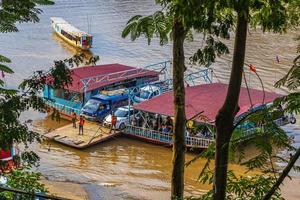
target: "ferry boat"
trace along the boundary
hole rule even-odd
[[[71,73],[72,83],[62,89],[53,89],[52,84],[51,77],[48,77],[47,83],[44,88],[43,92],[43,96],[47,103],[50,108],[58,110],[62,114],[66,116],[71,116],[71,112],[73,111],[79,115],[81,114],[81,110],[85,103],[94,96],[100,94],[104,91],[117,90],[115,89],[127,88],[142,84],[159,80],[160,72],[145,68],[138,68],[120,64],[107,64],[103,65],[80,67],[71,69]]]
[[[93,38],[92,35],[80,30],[77,28],[73,26],[63,19],[58,17],[51,17],[51,25],[55,32],[63,39],[70,44],[83,50],[87,50],[91,48],[92,48],[92,42]]]
[[[214,133],[210,130],[214,125],[216,116],[226,97],[226,93],[223,91],[227,91],[228,85],[220,83],[211,83],[209,84],[205,84],[186,87],[185,92],[185,108],[187,121],[186,143],[186,147],[197,149],[206,149],[214,140]],[[161,122],[169,117],[170,121],[174,116],[173,92],[169,91],[161,95],[133,106],[134,111],[138,113],[134,121],[126,126],[126,127],[122,132],[129,137],[135,138],[152,143],[165,146],[172,146],[173,144],[172,127],[169,131]],[[257,110],[262,109],[277,98],[281,96],[275,93],[261,91],[253,89],[249,89],[252,99],[252,106],[250,103],[247,88],[241,88],[239,103],[240,109],[235,118],[235,120],[254,109]],[[277,125],[282,126],[289,123],[294,123],[293,117],[290,118],[282,115],[273,120]],[[241,129],[243,135],[254,133],[257,129],[258,126],[249,127],[244,130],[245,124],[242,124]],[[262,100],[265,94],[265,100],[263,103]],[[200,128],[200,130],[194,131]]]

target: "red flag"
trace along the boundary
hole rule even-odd
[[[252,71],[256,73],[256,67],[254,65],[250,64],[248,65],[250,70],[251,71]]]

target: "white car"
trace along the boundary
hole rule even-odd
[[[161,92],[160,87],[153,85],[149,85],[142,87],[139,92],[138,92],[134,98],[134,100],[136,103],[140,103],[142,102],[150,99],[161,94]]]
[[[131,107],[129,112],[129,106],[118,107],[117,109],[114,113],[117,118],[116,130],[117,129],[122,130],[127,126],[125,125],[129,125],[130,121],[134,119],[134,115],[139,111],[135,111]],[[110,115],[106,116],[104,120],[104,126],[111,126],[111,120],[112,118],[111,113]]]

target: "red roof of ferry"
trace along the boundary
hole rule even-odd
[[[80,67],[72,69],[71,68],[72,80],[73,78],[72,84],[66,87],[65,88],[65,89],[73,91],[82,93],[83,91],[82,89],[84,85],[83,84],[81,80],[87,78],[91,78],[97,76],[103,76],[110,75],[110,78],[105,78],[101,81],[95,82],[90,82],[89,86],[86,90],[86,91],[90,91],[98,88],[101,87],[115,83],[129,79],[148,76],[158,76],[158,72],[149,70],[145,70],[144,69],[142,73],[134,73],[125,76],[119,77],[116,74],[114,77],[114,74],[129,71],[133,71],[140,68],[133,67],[120,64],[104,64],[106,65],[101,65],[84,67]]]
[[[187,119],[191,118],[203,111],[202,115],[208,118],[208,122],[213,122],[215,118],[225,99],[228,85],[219,83],[214,83],[212,84],[207,84],[189,87],[186,87],[185,92],[185,110]],[[174,116],[173,92],[168,92],[149,100],[141,103],[134,106],[135,109],[153,113],[156,113],[168,116]],[[240,110],[238,114],[239,115],[247,111],[251,107],[246,88],[241,88],[240,96],[239,101]],[[254,89],[250,89],[251,98],[253,103],[254,104],[258,105],[262,103],[263,93],[262,91]],[[265,92],[265,102],[267,103],[271,102],[275,99],[281,95],[274,93],[269,92]],[[196,121],[201,121],[201,119],[196,119]]]

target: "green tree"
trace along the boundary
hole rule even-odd
[[[41,174],[22,170],[14,170],[8,177],[8,181],[7,186],[11,187],[12,188],[16,188],[21,189],[30,193],[34,192],[39,193],[47,193],[47,190],[46,190],[44,185],[40,183],[39,182]],[[4,192],[0,193],[0,199],[13,199],[24,200],[33,199],[32,195],[20,195],[15,193],[9,192]]]
[[[53,87],[59,88],[70,83],[71,80],[69,68],[83,62],[83,55],[77,55],[72,58],[54,62],[54,66],[48,71],[36,71],[33,76],[23,81],[18,90],[6,88],[3,80],[0,80],[0,130],[0,148],[6,150],[11,148],[13,144],[23,144],[25,148],[21,155],[14,156],[15,163],[22,162],[23,170],[17,170],[8,175],[8,181],[7,186],[14,188],[21,189],[31,193],[36,192],[46,192],[44,185],[38,182],[40,175],[33,172],[28,171],[32,166],[38,164],[39,158],[36,153],[29,150],[30,144],[35,141],[42,141],[39,134],[29,129],[26,123],[20,121],[19,117],[22,112],[26,111],[30,108],[40,111],[45,111],[45,105],[44,101],[39,95],[49,77],[52,77]],[[46,0],[2,0],[0,3],[0,33],[17,32],[16,23],[35,22],[39,21],[38,15],[43,11],[36,6],[41,5],[51,5],[54,1]],[[13,70],[8,66],[11,62],[9,58],[0,55],[0,70],[2,73],[13,74]],[[10,192],[1,193],[0,199],[35,199],[30,195],[20,195],[16,196]],[[97,57],[90,60],[93,62],[97,61]]]
[[[286,86],[291,92],[291,93],[277,100],[276,105],[284,105],[286,113],[292,113],[299,114],[300,112],[300,92],[297,92],[297,88],[299,88],[300,86],[300,55],[299,55],[294,59],[292,68],[289,71],[286,75],[275,84],[276,87]],[[270,199],[276,192],[283,181],[288,175],[291,169],[294,167],[295,163],[300,156],[300,148],[298,148],[295,153],[290,159],[288,164],[282,172],[281,174],[272,187],[266,194],[263,199],[266,200]],[[300,53],[300,44],[298,47],[298,53]],[[300,37],[297,39],[300,40]]]
[[[240,120],[238,124],[253,122],[253,123],[261,125],[253,129],[251,133],[246,133],[241,129],[235,129],[229,144],[229,161],[245,166],[246,170],[243,175],[238,176],[232,171],[228,170],[226,193],[226,199],[243,199],[256,200],[264,198],[265,195],[276,182],[281,169],[275,166],[275,162],[279,161],[283,163],[289,163],[285,156],[279,156],[277,150],[280,149],[288,150],[290,152],[295,151],[295,148],[291,146],[289,138],[283,130],[274,123],[274,119],[278,119],[278,111],[275,105],[274,107],[258,110],[251,112]],[[209,163],[215,158],[215,144],[212,144],[208,149],[186,164],[188,165],[199,157],[207,159],[207,161],[200,173],[199,180],[202,183],[213,184],[214,170]],[[257,153],[254,157],[248,158],[246,157],[244,152],[246,151],[248,146],[253,146],[257,149]],[[214,194],[213,188],[206,194],[200,197],[190,198],[191,199],[212,199]],[[279,191],[275,191],[273,194],[272,199],[282,199]],[[300,169],[296,166],[292,166],[296,170]]]
[[[232,162],[237,162],[243,165],[250,171],[258,168],[264,174],[250,175],[246,172],[244,176],[238,177],[231,171],[228,170],[226,194],[226,199],[262,199],[266,200],[271,199],[282,199],[280,192],[278,189],[280,185],[288,175],[291,169],[299,171],[299,166],[294,165],[300,156],[300,148],[294,148],[285,132],[273,122],[278,116],[278,106],[282,105],[285,109],[286,114],[294,113],[298,114],[300,109],[299,98],[299,92],[298,90],[300,77],[299,70],[299,62],[300,56],[297,56],[292,67],[286,75],[276,83],[276,87],[285,86],[292,92],[288,95],[280,98],[276,100],[271,108],[257,111],[251,112],[235,124],[235,128],[239,124],[245,121],[260,122],[264,121],[255,133],[249,135],[237,130],[234,131],[229,144],[229,157]],[[187,166],[200,157],[208,159],[199,176],[200,182],[212,184],[214,175],[213,170],[209,168],[210,161],[214,158],[215,152],[215,146],[211,145],[206,151],[187,163]],[[243,161],[245,148],[249,144],[254,145],[259,151],[258,155],[248,160]],[[278,156],[277,149],[288,150],[292,156],[288,159],[284,156]],[[213,198],[213,189],[206,194],[199,198],[189,198],[192,199],[209,199]],[[275,166],[274,161],[279,161],[288,165],[281,171],[281,168]],[[239,158],[236,160],[236,152],[239,152]],[[281,110],[279,115],[283,114]]]
[[[167,41],[168,35],[172,29],[168,28],[171,23],[174,31],[174,20],[180,19],[187,34],[192,28],[204,34],[206,39],[206,46],[198,50],[191,59],[196,62],[208,65],[213,62],[215,57],[226,51],[226,46],[220,41],[214,41],[220,37],[226,39],[230,36],[229,31],[235,30],[235,41],[230,79],[226,99],[216,118],[216,124],[217,130],[215,162],[216,162],[214,177],[214,199],[225,199],[228,159],[228,154],[229,144],[234,128],[234,118],[239,109],[238,101],[244,67],[245,51],[248,26],[254,27],[260,27],[263,31],[284,32],[291,26],[295,26],[299,24],[299,4],[298,0],[278,1],[261,0],[231,1],[226,1],[222,0],[214,1],[198,1],[194,0],[180,1],[164,0],[166,1],[156,1],[164,7],[166,12],[160,12],[146,17],[138,16],[133,17],[128,23],[122,34],[123,37],[131,33],[131,39],[133,40],[143,34],[149,41],[154,36],[160,37],[160,43],[163,44]],[[174,143],[178,142],[182,144],[179,136],[185,133],[175,132],[175,138]],[[174,96],[184,94],[180,88],[174,87]],[[174,154],[183,150],[178,146],[174,146]],[[179,170],[182,163],[178,161]],[[177,163],[173,163],[175,169]],[[172,174],[176,176],[182,176],[178,174]],[[174,123],[182,123],[178,121]],[[179,198],[183,198],[180,194]],[[172,58],[176,61],[178,59]],[[174,79],[178,78],[174,76]]]
[[[271,31],[280,33],[286,31],[289,26],[294,26],[299,24],[299,6],[294,8],[298,3],[298,1],[290,0],[292,1],[254,1],[248,0],[246,1],[227,1],[224,5],[224,9],[231,10],[235,15],[237,20],[236,23],[236,27],[234,49],[229,85],[225,101],[216,118],[217,135],[216,140],[215,172],[214,177],[214,199],[219,200],[225,199],[226,192],[226,186],[228,163],[228,152],[229,144],[234,128],[234,118],[239,109],[238,102],[240,92],[246,47],[248,24],[250,23],[253,27],[260,26],[263,31]]]
[[[152,38],[156,36],[159,37],[161,46],[165,44],[172,38],[173,50],[173,80],[175,113],[174,120],[174,131],[173,154],[173,158],[172,160],[173,166],[171,182],[171,198],[177,199],[175,198],[183,199],[184,189],[184,173],[185,151],[185,124],[186,119],[185,114],[185,101],[184,78],[184,73],[186,69],[185,64],[184,50],[183,46],[185,40],[191,38],[192,29],[199,30],[204,30],[206,26],[205,22],[209,22],[210,19],[203,17],[200,19],[191,17],[191,14],[195,14],[203,16],[206,11],[201,9],[199,1],[183,1],[157,0],[156,2],[163,6],[163,10],[155,12],[154,14],[144,17],[140,15],[132,17],[128,22],[122,33],[122,37],[131,36],[131,40],[134,40],[142,35],[144,35],[148,40],[148,44],[150,44]],[[210,35],[216,35],[222,37],[229,37],[229,29],[221,23],[219,25],[215,25],[213,29],[206,31],[207,35],[205,48],[203,51],[198,50],[194,58],[202,56],[202,58],[199,62],[203,64],[208,64],[214,61],[216,55],[221,55],[229,52],[227,48],[221,41],[217,41]],[[203,19],[203,23],[198,23]],[[199,8],[196,10],[193,8]]]

